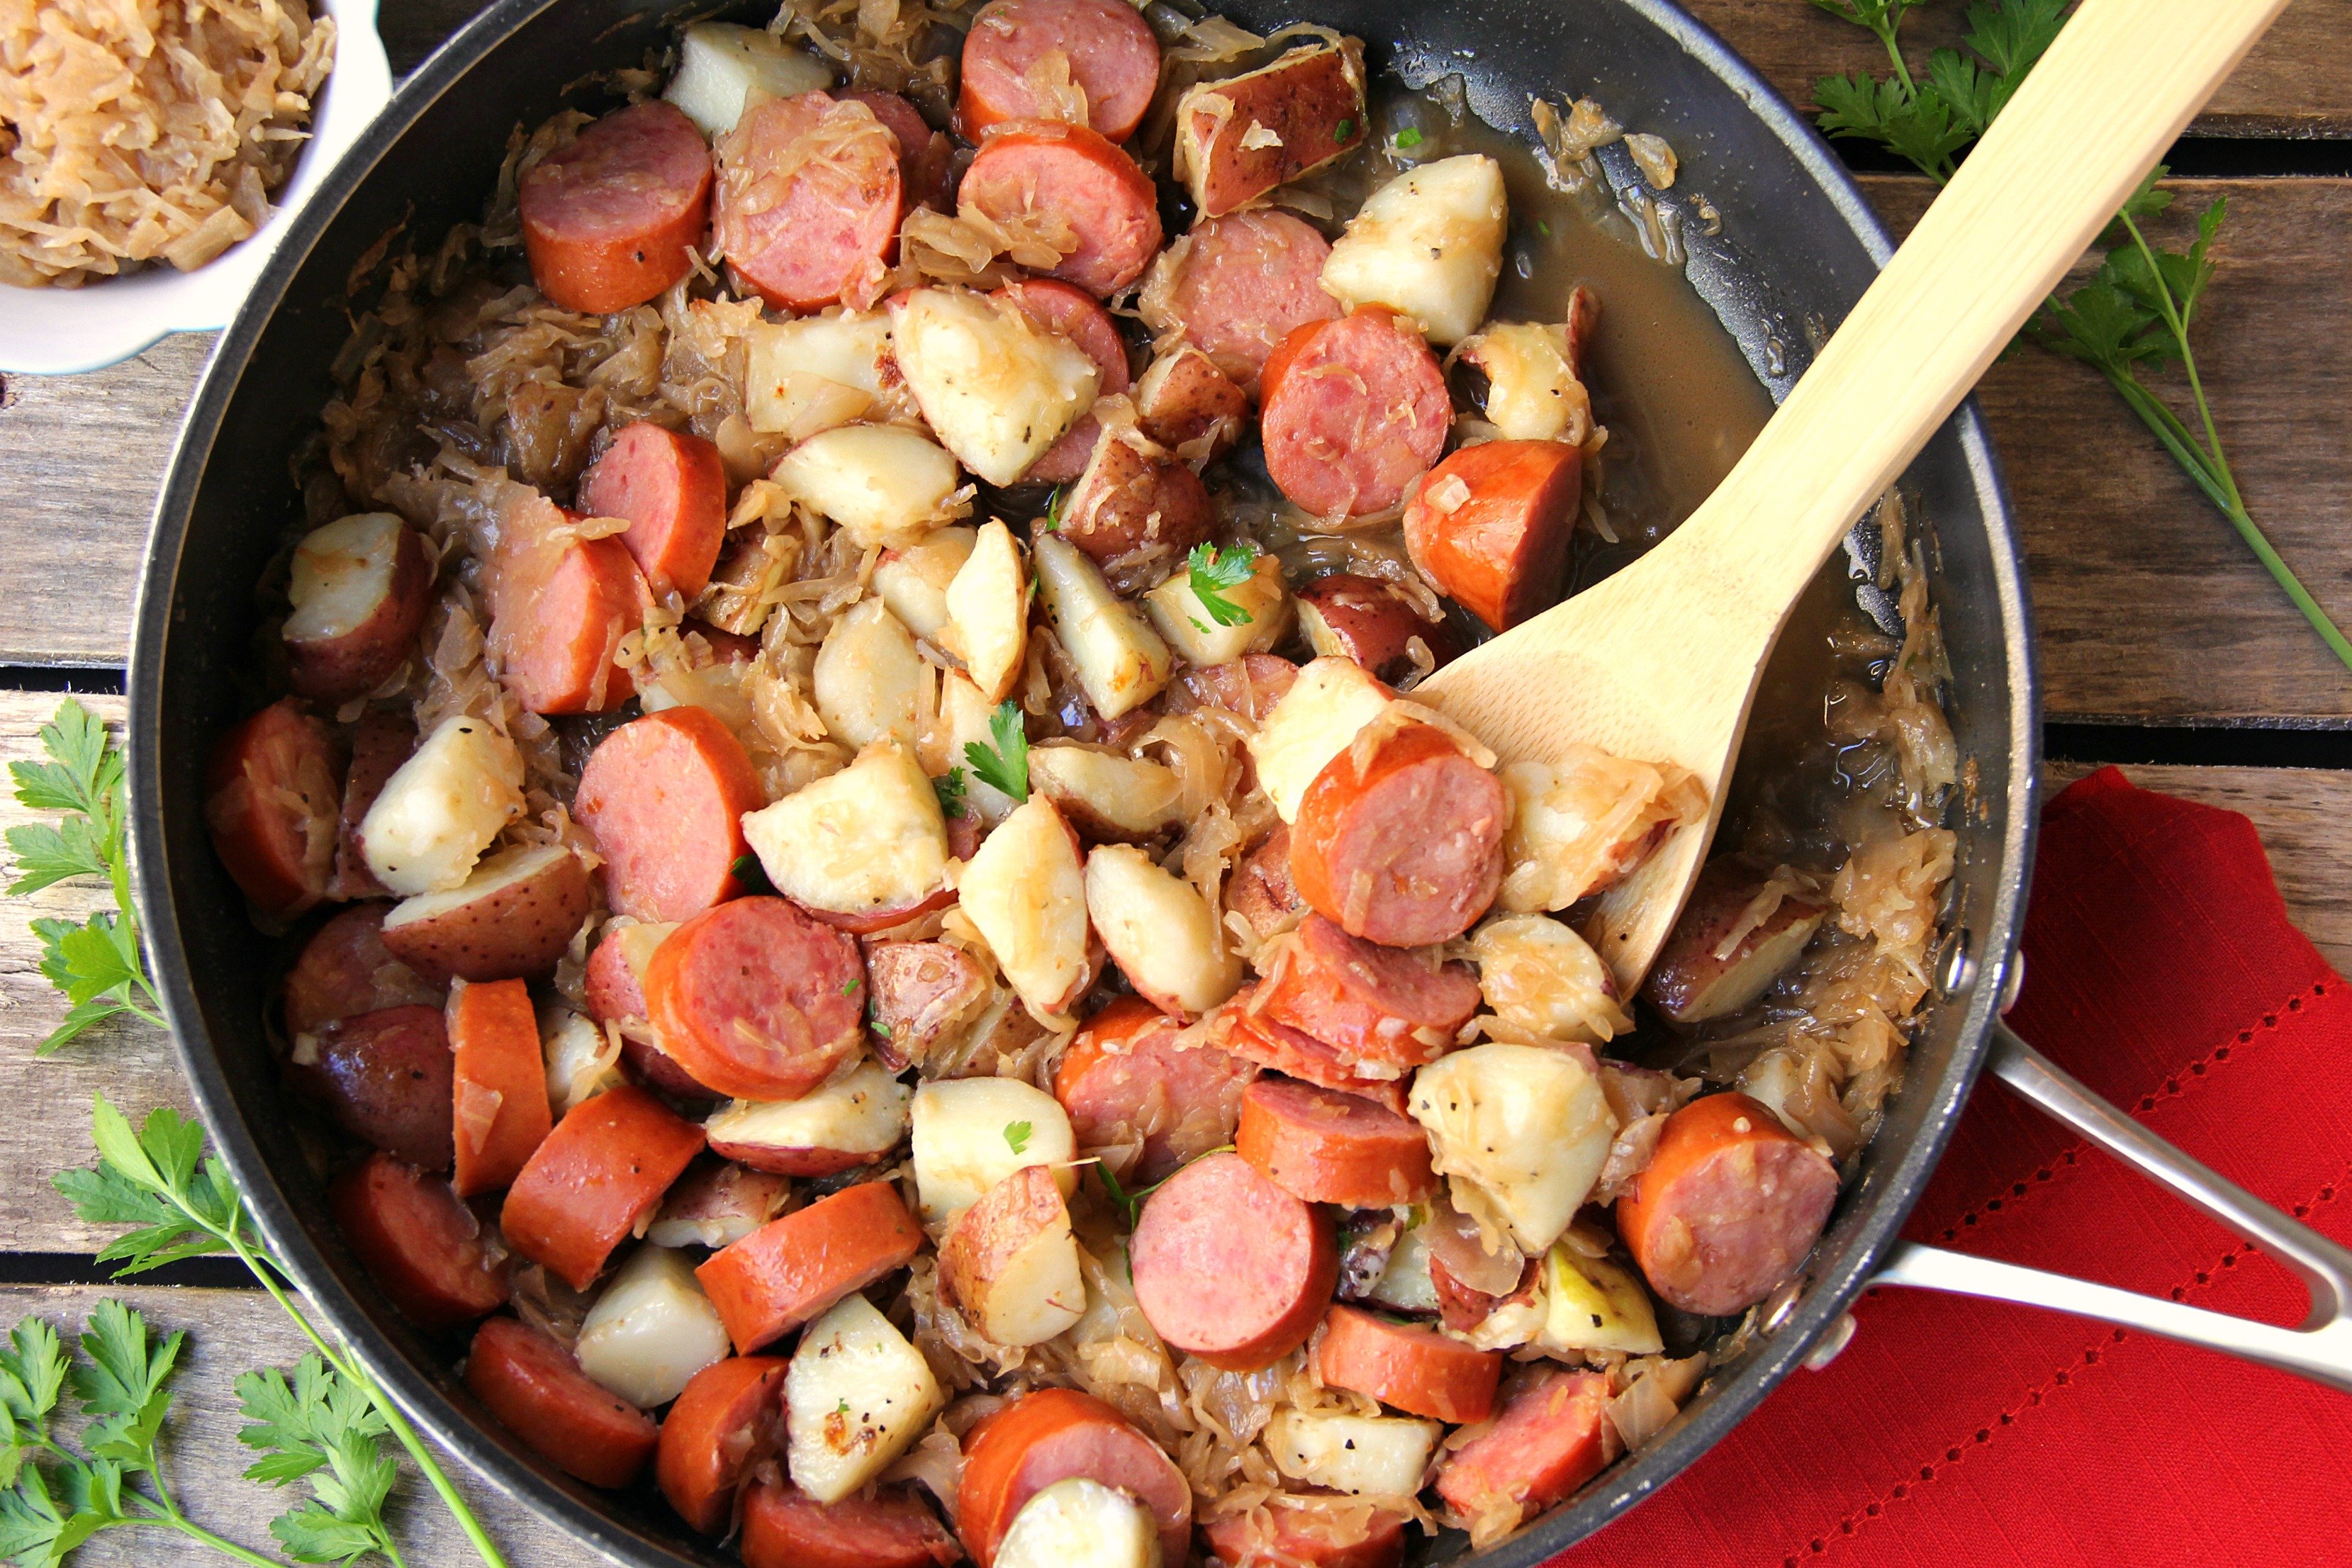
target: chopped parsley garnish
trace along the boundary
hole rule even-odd
[[[1003,1130],[1005,1139],[1013,1152],[1017,1155],[1023,1153],[1034,1131],[1033,1124],[1025,1120],[1008,1123]]]
[[[1254,619],[1252,613],[1224,596],[1223,591],[1237,588],[1255,575],[1256,546],[1245,543],[1223,549],[1204,542],[1193,547],[1188,558],[1191,592],[1217,624],[1228,627],[1247,624]]]
[[[1409,128],[1397,133],[1393,139],[1393,145],[1400,150],[1411,150],[1420,145],[1423,140],[1423,133],[1416,128]]]
[[[1050,494],[1045,513],[1039,525],[1046,533],[1058,531],[1066,513],[1069,497],[1069,485],[1056,485]]]
[[[965,782],[962,767],[951,767],[944,776],[932,780],[932,786],[943,816],[952,818],[961,817],[965,814]]]
[[[1336,124],[1334,134],[1336,142],[1345,142],[1355,132],[1355,121],[1350,118],[1344,118]]]
[[[863,982],[858,978],[853,977],[845,984],[841,993],[845,997],[853,996],[860,987]]]
[[[994,743],[992,747],[975,742],[966,742],[966,761],[978,779],[1017,801],[1026,801],[1030,792],[1027,745],[1021,710],[1016,702],[1009,700],[999,706],[990,718],[990,729]]]

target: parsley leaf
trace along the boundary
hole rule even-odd
[[[1037,525],[1042,531],[1050,533],[1058,531],[1065,518],[1069,499],[1069,485],[1055,485],[1049,496],[1045,513]]]
[[[1342,118],[1334,127],[1334,142],[1344,143],[1354,134],[1355,121],[1350,118]]]
[[[270,1531],[298,1562],[346,1563],[370,1552],[394,1552],[393,1539],[383,1510],[397,1476],[396,1466],[383,1451],[381,1439],[389,1428],[363,1390],[313,1353],[303,1356],[290,1383],[278,1369],[246,1373],[236,1381],[241,1408],[250,1423],[237,1433],[240,1441],[264,1455],[245,1471],[246,1478],[277,1487],[307,1478],[312,1497],[272,1521]]]
[[[5,1346],[0,1346],[0,1486],[14,1485],[30,1449],[47,1444],[49,1418],[56,1407],[67,1378],[68,1361],[58,1333],[46,1321],[29,1317],[17,1323]]]
[[[1027,744],[1022,712],[1017,702],[1008,700],[998,707],[989,719],[993,747],[976,742],[966,742],[966,760],[975,777],[1018,802],[1027,800],[1030,790]]]
[[[1392,140],[1392,145],[1401,150],[1409,150],[1418,147],[1423,140],[1423,134],[1418,129],[1410,127],[1395,134]]]
[[[1003,1130],[1003,1134],[1012,1152],[1017,1155],[1023,1153],[1034,1131],[1033,1124],[1025,1120],[1007,1123]]]
[[[1223,596],[1223,591],[1238,587],[1254,577],[1258,552],[1255,544],[1245,543],[1223,549],[1205,542],[1193,547],[1188,556],[1190,590],[1218,626],[1232,627],[1253,621],[1251,612]]]
[[[963,768],[952,766],[946,774],[932,781],[932,786],[943,816],[952,819],[965,816],[965,796],[966,789]]]

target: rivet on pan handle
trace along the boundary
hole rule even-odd
[[[1930,1289],[2057,1310],[2119,1324],[2283,1369],[2352,1394],[2352,1252],[2292,1218],[2179,1151],[2098,1097],[2001,1025],[1995,1029],[1988,1067],[2013,1091],[2180,1195],[2225,1227],[2261,1245],[2305,1283],[2313,1309],[2301,1329],[2281,1328],[2057,1274],[1905,1241],[1893,1247],[1871,1283]]]

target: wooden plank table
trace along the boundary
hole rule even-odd
[[[2352,684],[2230,531],[2089,374],[2043,356],[2023,355],[1997,365],[1981,390],[2023,525],[2045,673],[2053,785],[2117,760],[2142,784],[2244,811],[2258,825],[2295,919],[2339,969],[2352,967]],[[2351,623],[2352,404],[2352,0],[2300,0],[2222,90],[2181,148],[2183,212],[2226,195],[2232,211],[2199,347],[2242,484],[2275,542],[2340,621]],[[131,601],[149,516],[181,411],[211,347],[206,335],[170,338],[128,363],[80,377],[0,381],[0,561],[16,592],[0,595],[0,762],[32,754],[35,731],[68,688],[117,721]],[[13,1107],[0,1131],[15,1178],[0,1186],[0,1315],[75,1323],[101,1291],[98,1232],[76,1221],[46,1178],[90,1159],[87,1107],[97,1089],[132,1110],[189,1103],[165,1040],[140,1027],[109,1030],[56,1061],[31,1055],[62,1008],[38,971],[31,919],[95,908],[89,890],[62,886],[28,900],[0,901],[0,1102]],[[116,1289],[163,1326],[194,1331],[173,1442],[177,1489],[202,1521],[257,1542],[283,1500],[241,1479],[230,1381],[240,1369],[294,1362],[302,1345],[257,1292],[183,1285]],[[1803,104],[1822,74],[1885,65],[1874,42],[1799,0],[1686,0],[1789,96]],[[406,70],[471,11],[468,0],[387,0],[383,26],[397,69]],[[469,1478],[467,1486],[519,1568],[580,1555],[547,1525]],[[401,1512],[412,1563],[466,1562],[463,1544],[428,1498]],[[1863,161],[1864,189],[1895,227],[1908,226],[1932,194],[1925,182]],[[1937,0],[1912,23],[1918,56],[1958,34],[1958,0]],[[176,1538],[134,1537],[141,1563],[198,1561]],[[131,1562],[129,1542],[100,1541],[82,1561]],[[34,576],[59,578],[69,592],[26,592]],[[12,799],[0,801],[0,826],[25,817]]]

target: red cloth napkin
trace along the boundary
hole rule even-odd
[[[2060,1314],[1916,1290],[1885,1289],[1860,1301],[1854,1340],[1824,1372],[1798,1372],[1696,1466],[1612,1528],[1555,1559],[1552,1568],[1630,1564],[1943,1568],[1990,1563],[2127,1568],[2352,1564],[2352,1396],[2208,1352]],[[2140,789],[2111,768],[2080,781],[2048,805],[2025,932],[2025,987],[2009,1020],[2022,1037],[2191,1155],[2336,1238],[2352,1241],[2352,991],[2289,921],[2252,824],[2241,815]],[[1979,1085],[1934,1181],[1906,1230],[1910,1237],[2281,1323],[2300,1323],[2308,1307],[2299,1282],[2271,1259],[1989,1080]]]

